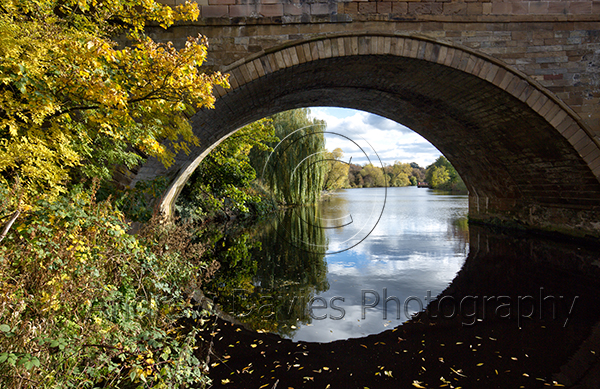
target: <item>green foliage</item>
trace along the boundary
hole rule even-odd
[[[391,166],[385,166],[384,170],[388,180],[389,186],[394,187],[400,187],[413,185],[410,176],[411,178],[413,173],[413,169],[410,164],[405,163],[401,163],[397,161]]]
[[[466,186],[456,170],[444,156],[440,156],[433,164],[427,167],[426,174],[426,180],[429,184],[431,188],[443,190],[456,191],[461,191],[466,192],[467,190]]]
[[[388,185],[387,181],[382,169],[371,164],[367,164],[361,169],[360,173],[363,178],[364,183],[363,187],[383,187]]]
[[[166,27],[178,20],[194,20],[198,15],[197,4],[186,4],[173,8],[147,0],[116,1],[56,0],[9,0],[3,2],[0,11],[0,181],[5,185],[19,175],[22,182],[25,204],[34,204],[37,196],[53,197],[65,192],[69,184],[83,177],[109,179],[116,165],[134,166],[150,154],[169,166],[173,161],[175,152],[188,150],[189,146],[198,142],[187,120],[187,114],[201,107],[211,107],[214,101],[211,91],[214,84],[227,86],[226,79],[219,74],[205,75],[199,69],[207,54],[206,43],[201,37],[189,39],[185,46],[178,50],[170,44],[158,44],[143,34],[143,28],[149,20]],[[129,38],[129,46],[119,47],[113,39],[117,36]],[[161,142],[168,139],[172,147],[168,148]]]
[[[258,151],[251,153],[251,163],[264,183],[272,190],[278,201],[290,205],[303,205],[314,204],[319,200],[329,168],[329,164],[324,157],[326,151],[323,131],[327,128],[325,122],[315,119],[310,119],[310,109],[297,109],[276,114],[272,118],[276,136],[283,140],[279,145],[271,144],[274,149],[272,153]]]
[[[370,164],[363,166],[350,164],[348,174],[348,180],[350,187],[381,187],[385,186],[396,187],[415,185],[420,181],[423,181],[425,176],[423,170],[414,162],[410,164],[396,161],[393,165],[387,165],[382,168]]]
[[[51,202],[40,200],[15,227],[0,247],[0,375],[4,387],[67,387],[90,388],[101,386],[114,388],[151,387],[177,388],[204,385],[208,383],[203,364],[195,354],[197,328],[181,331],[182,320],[203,320],[202,315],[189,304],[188,291],[198,287],[209,266],[198,259],[204,251],[204,246],[190,243],[188,226],[165,227],[152,222],[138,237],[127,234],[123,214],[107,202],[96,203],[93,194],[82,192],[60,197]],[[2,197],[8,193],[8,189],[0,185]]]
[[[212,151],[201,163],[190,178],[179,197],[176,208],[182,218],[192,221],[198,221],[215,218],[224,218],[236,214],[259,214],[273,210],[275,204],[270,195],[261,185],[252,183],[256,178],[256,172],[250,163],[249,152],[254,149],[266,152],[272,150],[266,142],[275,142],[279,140],[274,135],[274,129],[269,119],[262,119],[239,130],[225,140]],[[264,198],[266,203],[261,204]]]
[[[434,166],[431,170],[430,179],[428,182],[432,188],[438,188],[442,185],[449,181],[450,177],[448,169],[444,166]]]
[[[337,148],[331,152],[324,153],[325,158],[328,160],[329,166],[324,185],[324,189],[328,191],[349,187],[348,177],[349,169],[349,165],[340,161],[343,157],[343,149]]]
[[[247,324],[258,330],[274,332],[290,337],[298,323],[310,323],[311,319],[306,310],[307,303],[318,294],[329,289],[327,278],[327,267],[324,253],[327,247],[326,231],[318,225],[319,209],[314,207],[295,207],[240,233],[218,238],[215,245],[215,255],[222,264],[221,269],[206,286],[206,290],[218,296],[224,310],[239,316]],[[315,220],[316,224],[306,223],[305,220]],[[320,247],[315,251],[315,245]]]
[[[154,200],[160,197],[166,189],[168,185],[168,181],[166,177],[162,176],[150,181],[139,181],[134,188],[117,188],[114,183],[105,183],[98,189],[97,198],[99,201],[110,200],[125,216],[127,220],[137,222],[146,222],[150,220],[153,215],[155,206]]]

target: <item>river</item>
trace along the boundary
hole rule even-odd
[[[214,376],[234,380],[230,369],[243,368],[250,358],[266,378],[255,377],[257,385],[278,380],[294,382],[290,366],[318,372],[326,354],[329,366],[336,365],[335,379],[366,387],[381,379],[395,382],[394,387],[409,387],[411,382],[435,387],[448,382],[473,388],[486,381],[486,387],[543,387],[558,382],[594,387],[600,382],[600,250],[597,244],[569,239],[467,223],[468,197],[412,187],[341,190],[316,206],[289,209],[236,235],[218,241],[222,269],[206,288],[208,294],[218,297],[219,304],[255,333],[224,325],[218,327],[229,335],[218,336],[217,351],[232,357],[226,369],[215,368]],[[361,357],[361,369],[348,367],[353,358]],[[272,374],[287,360],[288,370]],[[381,365],[389,369],[389,377],[380,373]],[[267,333],[277,333],[284,341]]]
[[[259,330],[273,331],[294,340],[325,342],[374,334],[396,326],[407,320],[448,286],[466,259],[469,247],[467,221],[468,200],[466,195],[455,195],[414,187],[349,189],[337,191],[317,206],[289,210],[273,220],[255,226],[249,234],[262,245],[248,252],[256,266],[256,273],[220,292],[227,298],[221,300],[231,313]]]

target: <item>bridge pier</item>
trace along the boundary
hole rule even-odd
[[[474,222],[504,227],[538,231],[544,234],[562,234],[575,237],[596,240],[600,239],[598,232],[600,228],[600,206],[568,206],[557,204],[544,204],[537,202],[518,199],[479,197],[474,193],[469,193],[469,220]]]

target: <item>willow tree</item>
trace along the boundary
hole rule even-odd
[[[276,136],[282,141],[273,145],[273,151],[269,153],[255,153],[251,155],[252,163],[261,179],[268,185],[280,201],[290,205],[303,205],[315,203],[319,198],[324,185],[329,167],[326,154],[324,132],[327,124],[323,121],[311,118],[309,109],[296,109],[276,114],[272,118]]]

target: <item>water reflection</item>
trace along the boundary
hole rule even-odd
[[[210,374],[218,382],[225,378],[237,387],[273,386],[277,382],[285,387],[291,386],[310,373],[310,387],[325,387],[332,383],[353,387],[386,387],[405,388],[418,386],[427,387],[502,388],[534,388],[562,386],[597,389],[600,375],[600,284],[600,249],[596,246],[492,229],[471,224],[469,231],[469,254],[452,281],[427,304],[427,311],[392,329],[360,339],[325,343],[295,343],[265,334],[248,333],[219,321],[223,336],[216,336],[215,355],[228,355],[227,363],[218,364]],[[250,360],[255,374],[231,374],[246,368]],[[455,236],[456,231],[449,227],[442,236]],[[342,323],[329,319],[310,323]],[[249,343],[260,343],[259,348],[248,347]],[[246,347],[238,347],[236,342],[246,343]],[[327,365],[330,370],[326,374],[322,367]],[[396,313],[391,308],[388,315],[392,316]]]
[[[327,265],[324,254],[312,251],[316,245],[326,247],[327,241],[326,231],[317,224],[306,223],[302,220],[319,220],[320,212],[319,207],[304,207],[288,212],[284,212],[280,216],[261,223],[227,242],[223,242],[218,258],[222,265],[222,269],[210,283],[205,287],[209,294],[218,296],[224,311],[229,312],[253,329],[278,333],[283,336],[293,338],[299,327],[310,324],[312,319],[306,310],[307,303],[320,293],[330,289],[327,277]]]
[[[221,259],[224,271],[207,287],[219,296],[224,309],[237,316],[252,328],[274,332],[296,340],[326,342],[378,333],[401,324],[447,287],[464,262],[468,249],[468,230],[466,224],[467,196],[439,195],[432,191],[410,187],[382,189],[357,189],[340,191],[319,206],[293,209],[248,231],[260,246],[246,252],[242,249],[228,248],[225,253],[243,253],[249,257],[231,259],[226,255]],[[362,243],[347,250],[366,231],[371,233]],[[374,221],[385,198],[385,211],[375,227]],[[325,253],[339,252],[333,256]]]

